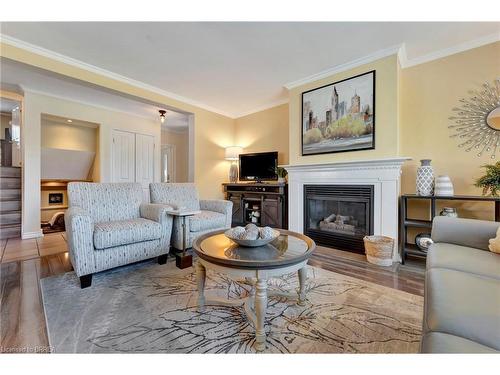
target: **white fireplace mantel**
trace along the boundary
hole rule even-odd
[[[289,165],[282,166],[288,171],[289,197],[289,229],[303,234],[304,226],[304,185],[316,184],[321,185],[356,185],[374,185],[374,234],[388,236],[395,239],[395,246],[393,252],[393,261],[401,261],[398,252],[398,200],[400,193],[400,185],[401,167],[404,162],[411,159],[407,157],[388,158],[338,162],[319,164]]]

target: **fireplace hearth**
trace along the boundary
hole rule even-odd
[[[364,253],[363,236],[373,234],[374,209],[373,205],[374,185],[304,185],[304,233],[320,245],[353,252]]]

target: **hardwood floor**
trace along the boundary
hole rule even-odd
[[[381,267],[368,263],[364,255],[347,252],[319,246],[309,261],[309,264],[318,267],[334,272],[371,282],[418,295],[423,296],[424,291],[425,269],[425,260],[410,258],[406,261],[404,265],[397,263],[390,267]]]
[[[19,260],[9,260],[0,264],[0,352],[45,353],[50,351],[47,335],[39,281],[42,278],[67,272],[72,270],[66,248],[61,245],[54,245],[55,239],[42,239],[36,242],[38,254],[34,259],[32,254],[25,256],[25,250],[33,246],[32,242],[25,245],[19,243],[20,254],[24,254]],[[424,273],[425,264],[420,261],[411,261],[403,265],[397,265],[387,268],[378,267],[367,263],[363,255],[349,253],[322,247],[318,247],[308,264],[335,272],[415,294],[423,295]],[[6,243],[1,243],[0,253],[6,249]]]

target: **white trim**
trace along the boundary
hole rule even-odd
[[[287,165],[280,165],[288,171],[316,171],[336,169],[340,169],[344,168],[350,170],[354,168],[385,168],[400,167],[404,162],[413,159],[410,157],[396,157],[392,158],[385,158],[362,160],[356,160],[339,162],[335,162],[316,164]]]
[[[287,83],[283,86],[289,90],[296,87],[319,80],[330,76],[339,73],[355,68],[398,53],[401,47],[401,44],[384,49],[383,49],[371,54],[334,67],[292,82]]]
[[[158,116],[153,116],[149,117],[139,114],[136,112],[131,112],[103,105],[72,98],[73,97],[63,96],[39,90],[29,88],[23,85],[21,87],[25,93],[29,93],[34,94],[46,96],[48,97],[66,101],[88,106],[109,111],[125,114],[151,121],[157,121],[160,123]],[[84,119],[80,121],[85,121]]]
[[[23,232],[22,235],[22,239],[28,239],[44,237],[44,235],[41,229],[37,230],[39,231],[29,232]]]
[[[195,146],[195,115],[191,113],[188,117],[188,132],[189,130],[188,137],[188,182],[193,183],[195,182],[195,151],[196,153]]]
[[[453,46],[440,50],[433,52],[429,54],[413,58],[414,59],[408,59],[405,51],[405,58],[404,65],[402,62],[401,64],[403,68],[411,67],[417,65],[425,63],[455,54],[496,42],[500,41],[500,32],[498,33],[491,34],[482,37]]]
[[[284,104],[288,104],[289,103],[289,99],[287,98],[283,98],[285,99],[280,99],[263,106],[255,108],[252,110],[246,111],[238,114],[235,118],[236,119],[250,115],[259,112],[279,106]]]
[[[157,94],[162,95],[189,105],[191,105],[231,118],[235,118],[234,115],[189,98],[169,92],[154,86],[126,77],[84,62],[29,43],[23,41],[4,34],[0,34],[0,38],[1,42],[60,62],[104,76],[136,87],[142,89],[150,91]]]
[[[407,44],[403,43],[397,54],[398,56],[398,61],[400,65],[401,68],[405,67],[408,63],[407,58],[406,45]]]

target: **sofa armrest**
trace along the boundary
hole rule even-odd
[[[200,206],[201,210],[211,211],[221,213],[225,215],[226,219],[225,223],[227,228],[231,227],[232,217],[232,212],[233,202],[225,200],[200,200]]]
[[[142,203],[140,206],[140,215],[142,218],[154,221],[160,223],[162,230],[162,234],[160,240],[160,246],[165,250],[165,254],[169,252],[171,236],[172,235],[173,217],[167,213],[169,210],[173,210],[171,206],[164,204]]]
[[[496,232],[500,224],[497,222],[469,219],[443,217],[439,216],[434,218],[432,228],[431,238],[435,242],[449,243],[457,245],[470,247],[483,250],[488,250],[489,239],[496,237]]]
[[[66,211],[65,216],[66,236],[67,236],[70,259],[73,266],[78,276],[90,274],[94,272],[95,266],[93,238],[94,224],[90,215],[83,209],[76,206],[72,206]]]

